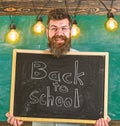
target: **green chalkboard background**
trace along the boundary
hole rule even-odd
[[[113,32],[109,32],[104,28],[104,24],[107,20],[106,16],[101,16],[95,15],[97,16],[87,15],[82,16],[78,15],[77,18],[78,25],[80,26],[81,31],[81,35],[76,39],[72,39],[72,47],[80,51],[88,51],[105,52],[109,52],[109,86],[108,107],[108,113],[112,120],[120,120],[120,68],[120,27],[117,31]],[[11,76],[12,50],[16,48],[21,49],[34,49],[39,50],[46,49],[47,47],[47,39],[45,35],[37,36],[33,34],[32,35],[31,29],[32,25],[36,22],[36,16],[18,16],[14,17],[15,19],[15,23],[21,34],[21,39],[19,43],[15,45],[11,45],[6,42],[4,38],[4,37],[6,33],[9,28],[10,23],[10,19],[9,16],[1,16],[0,19],[0,121],[4,121],[6,120],[5,113],[9,111],[10,94],[11,80]],[[120,18],[119,16],[115,16],[116,20],[120,23]],[[46,22],[47,17],[43,17],[43,21]]]

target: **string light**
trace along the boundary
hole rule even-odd
[[[48,5],[47,4],[49,4],[50,0],[47,0],[45,3],[44,6],[42,7],[38,17],[37,17],[37,21],[36,24],[32,28],[32,32],[37,35],[40,35],[43,34],[45,32],[45,26],[44,27],[43,21],[41,15],[42,14],[42,8],[43,8]],[[32,4],[34,9],[36,7],[34,6],[34,1],[32,1]],[[35,12],[37,12],[35,11]],[[37,13],[36,14],[37,14]]]
[[[6,36],[6,41],[11,44],[15,44],[19,42],[20,38],[20,35],[16,29],[16,27],[14,23],[13,22],[10,26],[10,30],[9,31],[6,35],[5,38]]]
[[[114,16],[112,12],[113,2],[115,0],[111,0],[111,4],[109,8],[107,8],[107,7],[102,0],[99,0],[104,7],[105,7],[108,12],[107,15],[108,19],[106,23],[105,24],[106,29],[109,31],[114,31],[118,29],[118,23],[114,18]]]
[[[76,38],[79,37],[80,33],[80,29],[77,25],[76,17],[77,11],[80,5],[82,0],[78,0],[78,2],[73,15],[72,23],[71,36],[72,38]],[[67,11],[68,12],[69,8],[68,9],[68,4],[67,0],[64,0]],[[70,13],[68,13],[68,14],[69,14]]]
[[[118,29],[118,22],[114,19],[114,15],[112,13],[108,13],[107,15],[108,19],[105,25],[106,29],[109,31],[114,31]]]
[[[40,35],[44,33],[45,29],[45,27],[43,23],[42,22],[42,17],[40,16],[39,18],[39,15],[36,23],[32,28],[33,33],[37,35]]]
[[[77,26],[77,22],[75,18],[72,22],[71,37],[73,38],[77,38],[80,34],[80,28]]]

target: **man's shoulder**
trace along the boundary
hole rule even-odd
[[[80,52],[78,50],[71,48],[70,47],[70,51],[76,52]],[[48,49],[45,49],[45,51],[50,51],[49,47]]]
[[[80,52],[78,50],[72,48],[71,47],[70,52]]]

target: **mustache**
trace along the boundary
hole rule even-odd
[[[61,39],[66,40],[66,37],[62,35],[56,35],[52,37],[52,39],[56,39],[60,38]]]

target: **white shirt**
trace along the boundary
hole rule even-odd
[[[38,122],[34,122],[33,121],[32,126],[88,126],[85,124],[79,124],[65,123],[48,123]]]

